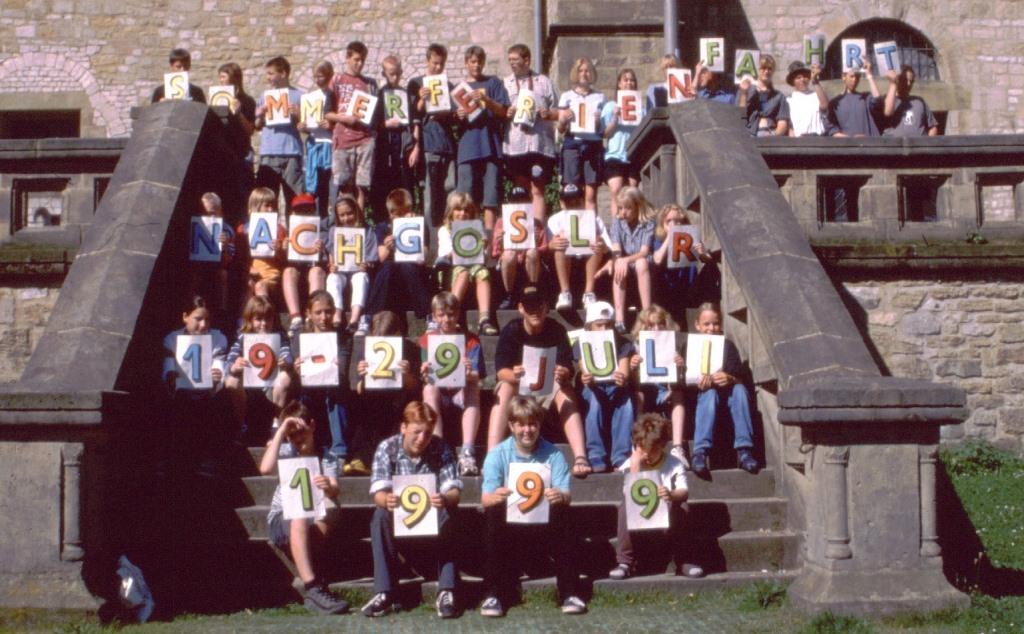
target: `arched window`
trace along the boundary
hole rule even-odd
[[[865,39],[869,51],[873,51],[873,45],[878,42],[895,41],[898,47],[901,63],[913,67],[917,80],[940,80],[939,72],[935,57],[937,52],[930,40],[922,33],[900,21],[891,19],[875,18],[858,23],[846,29],[832,40],[826,52],[826,66],[824,74],[826,78],[839,79],[842,73],[842,61],[841,40],[859,38]],[[873,73],[878,75],[877,66]]]

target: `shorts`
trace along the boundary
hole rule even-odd
[[[268,520],[268,527],[267,531],[269,541],[279,548],[286,551],[289,549],[290,541],[290,520],[285,520],[282,513],[278,513],[271,516]]]
[[[440,404],[441,410],[450,409],[457,409],[461,410],[465,408],[464,388],[438,388]]]
[[[250,266],[249,276],[256,281],[263,282],[272,292],[280,286],[281,272],[279,267],[267,260],[253,259]]]
[[[342,149],[334,149],[332,159],[332,182],[339,187],[344,187],[353,183],[357,186],[363,188],[371,188],[374,163],[375,140],[371,138],[365,142],[352,148]]]
[[[463,193],[469,193],[473,200],[481,207],[496,209],[501,205],[501,176],[499,163],[493,159],[480,159],[459,164],[457,171],[457,182],[456,191]]]
[[[508,177],[512,179],[521,178],[536,182],[546,183],[550,182],[556,158],[537,153],[526,154],[506,157],[506,168]]]
[[[617,177],[627,179],[633,179],[639,182],[639,170],[631,163],[614,160],[605,160],[603,163],[603,175],[606,180]]]
[[[563,144],[560,159],[561,180],[564,186],[568,184],[596,186],[602,183],[604,147],[600,141],[590,141],[568,138]]]
[[[554,403],[555,397],[562,388],[558,387],[551,393],[542,397],[531,397],[546,411],[551,408]],[[518,394],[518,386],[502,380],[497,380],[493,392],[496,399],[497,399],[500,387],[504,384],[508,384],[512,387],[514,395]]]
[[[472,265],[456,265],[451,268],[451,278],[453,282],[456,279],[464,272],[468,271],[470,278],[477,281],[481,281],[489,279],[490,275],[489,269],[484,264],[476,264]]]

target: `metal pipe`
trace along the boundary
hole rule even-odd
[[[543,72],[543,57],[544,53],[543,44],[544,40],[543,35],[543,8],[544,4],[543,0],[534,0],[533,41],[533,53],[532,57],[533,63],[533,70],[539,74]]]
[[[680,58],[680,54],[678,38],[679,12],[678,14],[678,0],[664,0],[664,52],[675,56],[676,58]]]

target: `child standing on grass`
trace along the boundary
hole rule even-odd
[[[640,190],[634,186],[622,189],[617,198],[618,214],[611,227],[612,251],[615,257],[612,263],[613,283],[613,298],[616,316],[615,330],[621,334],[626,332],[625,321],[627,283],[631,275],[635,276],[642,309],[651,305],[651,280],[649,266],[652,252],[654,228],[653,210]]]
[[[317,562],[326,554],[323,550],[330,528],[326,521],[309,519],[284,519],[282,495],[279,483],[275,490],[267,520],[269,540],[277,547],[289,553],[297,569],[303,585],[304,607],[314,613],[335,615],[347,612],[350,606],[347,602],[332,595],[328,589],[326,580],[316,572]],[[316,424],[308,409],[298,401],[291,401],[281,411],[282,421],[262,457],[259,470],[262,475],[275,475],[279,458],[317,455],[315,436]],[[324,492],[325,497],[334,498],[339,494],[338,477],[338,465],[328,452],[321,459],[322,474],[312,477],[312,484]]]
[[[369,320],[363,309],[366,305],[369,285],[369,273],[374,264],[378,262],[378,247],[375,234],[372,230],[367,230],[363,213],[356,199],[349,195],[342,195],[334,207],[335,227],[348,227],[364,229],[362,262],[358,271],[346,272],[339,270],[340,264],[336,259],[335,237],[333,227],[327,230],[326,247],[330,272],[327,277],[326,286],[337,307],[333,320],[335,329],[339,329],[342,323],[343,292],[346,286],[350,286],[350,313],[348,323],[348,330],[358,336],[365,335],[369,328]]]
[[[471,284],[475,284],[475,289],[479,315],[479,330],[482,335],[494,336],[498,334],[497,328],[491,317],[490,309],[491,293],[490,272],[484,263],[472,265],[452,265],[450,289],[462,304]],[[468,193],[452,192],[448,198],[444,224],[438,231],[438,261],[450,261],[453,253],[452,221],[473,220],[479,218],[479,209]]]

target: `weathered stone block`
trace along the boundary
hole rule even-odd
[[[1010,323],[999,326],[996,328],[998,341],[1002,343],[1019,343],[1024,342],[1024,324],[1016,323]]]
[[[960,325],[959,330],[960,334],[970,337],[989,337],[996,332],[996,326],[992,324],[986,324],[980,323],[968,322]]]
[[[914,313],[904,317],[901,322],[901,331],[906,335],[915,337],[940,334],[942,329],[942,316],[939,314],[927,313]]]
[[[999,424],[1004,432],[1019,435],[1024,433],[1024,408],[1018,407],[1012,408],[1005,408],[1000,411],[998,415]]]
[[[997,364],[1014,363],[1024,363],[1024,346],[1009,346],[1001,348],[995,350],[995,360]]]
[[[868,311],[877,309],[881,300],[881,288],[873,286],[859,286],[847,285],[846,289],[856,300],[861,307]]]
[[[936,365],[935,374],[940,377],[948,377],[953,376],[961,378],[979,377],[982,376],[981,360],[945,360]]]

